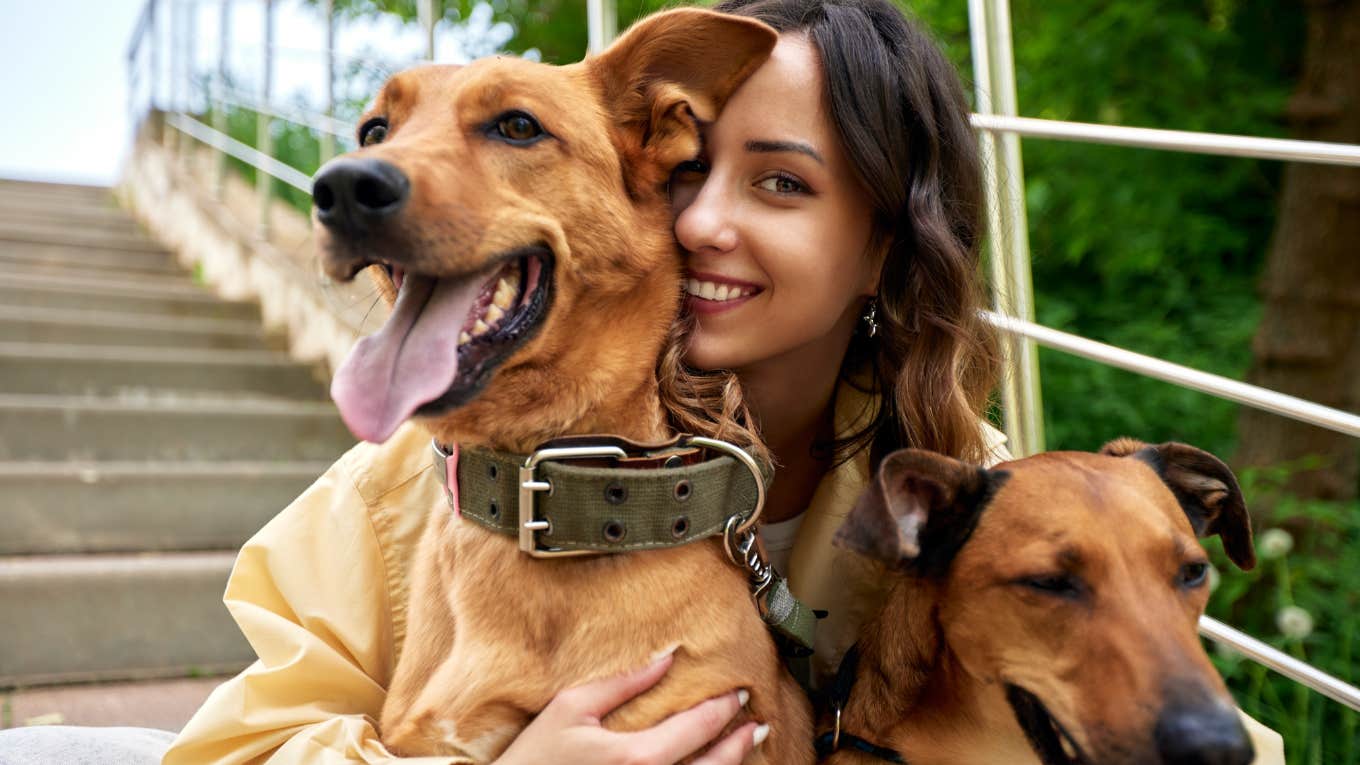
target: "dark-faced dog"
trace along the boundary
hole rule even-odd
[[[658,378],[658,363],[678,312],[681,293],[679,252],[673,240],[667,184],[672,168],[700,153],[698,122],[713,119],[726,98],[769,55],[777,35],[763,23],[687,8],[640,21],[603,54],[572,66],[554,67],[508,57],[482,60],[465,67],[429,66],[398,74],[387,83],[360,124],[360,149],[319,172],[314,195],[326,273],[342,281],[371,266],[394,311],[384,327],[359,345],[337,374],[331,390],[350,429],[366,440],[382,441],[413,416],[442,444],[526,455],[547,440],[574,434],[607,433],[652,445],[670,438],[664,387],[677,381]],[[772,727],[770,736],[747,762],[811,763],[811,715],[805,695],[785,672],[753,602],[746,575],[728,561],[717,538],[668,549],[549,560],[531,558],[511,539],[445,509],[432,511],[412,571],[406,637],[380,720],[382,742],[401,756],[459,754],[485,763],[495,759],[558,691],[645,665],[655,653],[679,646],[663,683],[607,716],[605,727],[639,730],[704,700],[742,687],[750,691],[748,714]]]
[[[1055,451],[985,469],[919,450],[892,453],[837,535],[838,543],[881,561],[900,580],[882,613],[860,634],[857,666],[843,666],[842,688],[850,688],[841,717],[839,751],[827,761],[838,764],[882,761],[844,744],[860,739],[898,753],[912,765],[1024,764],[1067,765],[1247,765],[1254,750],[1227,690],[1204,652],[1195,628],[1208,600],[1208,558],[1195,537],[1219,535],[1232,562],[1245,569],[1255,564],[1249,520],[1237,481],[1221,460],[1178,442],[1151,446],[1127,439],[1109,443],[1100,454]]]

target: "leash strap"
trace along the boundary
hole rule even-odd
[[[847,705],[856,679],[860,655],[857,642],[847,651],[839,665],[828,697],[834,716],[834,728],[815,739],[814,744],[818,759],[822,759],[843,748],[853,749],[889,762],[906,765],[904,758],[895,750],[877,745],[859,737],[842,731],[841,724],[842,713]]]

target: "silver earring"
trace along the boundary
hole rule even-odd
[[[875,337],[878,331],[879,327],[876,317],[877,299],[872,297],[868,302],[866,310],[862,318],[867,326],[867,334],[870,338]]]

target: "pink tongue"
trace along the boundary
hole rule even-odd
[[[330,391],[346,424],[357,438],[373,442],[384,442],[418,407],[441,396],[452,384],[458,375],[457,339],[485,280],[477,276],[457,282],[407,274],[390,317],[377,332],[360,340],[335,374]]]

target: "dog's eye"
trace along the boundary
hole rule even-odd
[[[374,118],[365,123],[359,130],[358,137],[358,142],[361,147],[366,147],[380,143],[386,139],[388,132],[388,124],[385,118]]]
[[[543,129],[535,119],[529,115],[522,112],[510,112],[500,117],[495,124],[495,130],[498,135],[513,143],[528,143],[543,135]]]
[[[1048,576],[1030,577],[1020,580],[1020,584],[1032,589],[1048,595],[1072,599],[1079,597],[1083,591],[1083,586],[1078,578],[1069,574],[1057,574]]]
[[[1207,579],[1208,565],[1206,562],[1196,562],[1183,565],[1179,573],[1179,582],[1181,586],[1188,588],[1195,588],[1205,583]]]

